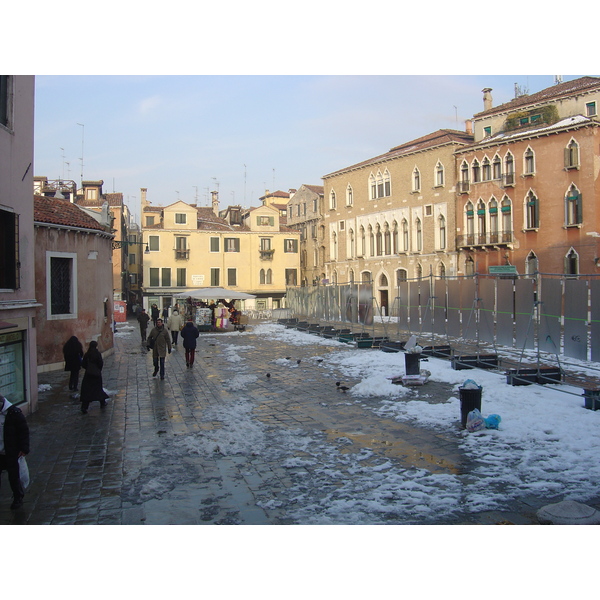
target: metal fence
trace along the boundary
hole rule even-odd
[[[537,273],[529,276],[496,276],[476,274],[470,277],[453,277],[441,278],[432,276],[400,282],[393,290],[394,298],[383,310],[378,301],[377,291],[372,283],[331,284],[308,287],[291,287],[287,289],[287,305],[294,314],[325,321],[339,321],[370,326],[376,317],[394,317],[399,331],[423,334],[428,332],[444,336],[558,354],[573,358],[600,362],[600,277],[594,275],[573,277],[561,275]]]

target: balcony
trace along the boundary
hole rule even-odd
[[[260,260],[273,260],[273,255],[275,251],[274,249],[265,250],[261,249],[260,251],[259,249],[260,255]]]
[[[481,234],[470,234],[457,236],[456,243],[457,248],[467,248],[489,246],[500,246],[512,244],[514,241],[513,231],[499,231],[501,232],[496,232]]]
[[[189,253],[190,253],[189,249],[175,249],[175,260],[189,260]]]

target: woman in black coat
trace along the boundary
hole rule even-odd
[[[81,386],[81,412],[86,415],[89,404],[95,401],[99,401],[102,408],[106,407],[106,400],[109,396],[106,393],[103,388],[102,376],[103,360],[102,356],[98,349],[98,345],[96,341],[91,341],[88,349],[83,358],[82,365],[85,371]]]
[[[199,336],[199,332],[194,323],[192,317],[190,317],[183,328],[180,333],[183,340],[183,346],[185,350],[186,364],[188,368],[192,367],[194,362],[197,339]]]
[[[79,379],[79,373],[81,366],[82,359],[84,354],[83,347],[81,343],[76,336],[72,336],[63,346],[63,354],[65,362],[64,370],[70,372],[69,386],[69,390],[73,391],[77,391]]]

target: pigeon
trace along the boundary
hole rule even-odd
[[[271,377],[271,374],[270,373],[266,373],[266,377],[269,378]]]
[[[317,359],[316,362],[319,363],[323,362],[323,359]]]
[[[297,364],[300,364],[301,363],[301,359],[298,359],[297,362]]]
[[[285,356],[286,360],[290,360],[291,358],[291,356],[287,356],[286,358]]]
[[[340,386],[339,388],[342,392],[346,393],[345,392],[350,389],[348,386]]]
[[[337,381],[336,384],[337,387],[339,388],[341,384],[341,382],[339,381]]]

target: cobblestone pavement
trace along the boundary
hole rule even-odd
[[[104,386],[112,396],[105,410],[94,402],[85,416],[80,413],[78,400],[69,396],[67,372],[40,373],[39,383],[52,385],[52,390],[40,392],[39,410],[28,417],[33,448],[28,458],[32,481],[21,510],[11,511],[9,485],[4,473],[0,493],[0,524],[296,524],[308,522],[339,490],[342,500],[386,481],[373,478],[382,462],[406,473],[422,472],[468,476],[472,466],[459,449],[459,414],[455,432],[444,433],[378,417],[369,405],[379,401],[355,402],[335,387],[336,374],[319,367],[318,357],[330,350],[318,343],[296,346],[272,339],[267,346],[249,331],[242,335],[201,334],[195,367],[187,369],[181,344],[166,359],[166,380],[152,377],[151,357],[139,341],[139,331],[131,320],[115,339],[115,353],[105,360]],[[370,511],[367,493],[359,523],[420,524],[535,524],[535,510],[549,501],[533,498],[513,502],[508,511],[460,512],[444,519],[396,511],[391,497],[388,510]],[[431,381],[427,386],[428,402],[443,401],[452,394],[450,387]],[[281,366],[277,361],[289,360],[290,366]],[[346,385],[357,383],[345,378]]]

